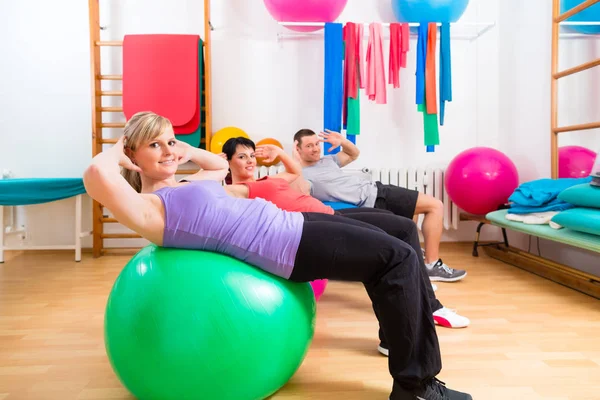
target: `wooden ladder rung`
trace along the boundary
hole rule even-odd
[[[99,139],[99,143],[102,144],[115,144],[118,140],[118,138],[101,138],[103,139]],[[199,170],[188,170],[184,173],[190,174],[188,173],[194,173],[198,171]],[[206,142],[205,138],[201,138],[201,143],[205,144]],[[177,172],[180,173],[182,172]]]
[[[122,96],[122,91],[101,91],[99,92],[100,96]]]
[[[597,66],[600,65],[600,58],[584,63],[574,67],[558,72],[553,75],[554,79],[559,79],[576,73],[581,72],[586,70]]]
[[[553,131],[555,133],[569,132],[573,131],[577,131],[600,128],[600,122],[592,122],[594,123],[589,123],[573,125],[566,126],[554,128]]]
[[[99,80],[122,80],[122,75],[98,75],[97,78]]]
[[[110,234],[104,233],[100,235],[103,239],[138,239],[143,237],[138,234],[130,233],[116,233]]]
[[[124,128],[125,126],[125,122],[113,122],[109,123],[102,123],[98,124],[98,127],[105,128]]]
[[[101,142],[99,143],[104,144],[113,144],[117,143],[118,139],[119,138],[109,138],[105,139],[103,138],[98,140]]]
[[[95,44],[97,46],[121,46],[123,45],[123,41],[96,41]]]
[[[123,112],[123,107],[99,107],[97,110],[101,112]]]

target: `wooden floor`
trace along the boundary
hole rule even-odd
[[[454,308],[472,320],[469,328],[457,330],[438,328],[444,366],[439,378],[453,388],[470,392],[474,399],[582,400],[600,398],[600,301],[484,256],[472,258],[470,244],[450,244],[443,247],[442,254],[447,265],[468,269],[468,277],[460,283],[439,283],[438,297],[446,307]],[[72,253],[46,253],[8,254],[6,264],[0,264],[0,400],[44,399],[132,399],[115,377],[106,358],[103,341],[103,313],[107,296],[118,273],[130,256],[106,256],[96,260],[86,253],[81,263],[74,263]],[[271,398],[278,399],[387,399],[391,386],[386,359],[377,352],[377,327],[368,298],[360,284],[331,283],[319,303],[317,329],[312,348],[301,368],[288,384]]]

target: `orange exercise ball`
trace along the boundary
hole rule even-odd
[[[241,129],[236,127],[230,126],[231,127],[226,127],[219,130],[212,136],[210,143],[210,151],[213,153],[218,154],[222,153],[222,148],[226,141],[230,139],[230,138],[243,137],[250,139],[246,132]]]
[[[256,147],[263,145],[269,144],[274,145],[282,149],[283,149],[283,147],[280,142],[275,139],[271,138],[265,138],[256,143]],[[280,158],[276,157],[272,162],[265,162],[263,158],[256,157],[258,158],[256,158],[258,166],[264,166],[269,167],[277,164],[280,162]]]

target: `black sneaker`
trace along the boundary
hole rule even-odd
[[[388,400],[472,400],[472,396],[466,393],[459,392],[451,389],[446,388],[445,383],[438,380],[439,379],[434,378],[422,388],[414,390],[406,390],[394,381],[393,390]]]

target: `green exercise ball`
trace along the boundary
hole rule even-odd
[[[163,248],[151,245],[144,248],[131,259],[118,276],[108,298],[105,317],[105,345],[112,368],[125,387],[137,398],[145,400],[195,399],[244,400],[264,399],[279,390],[295,373],[303,361],[313,337],[315,322],[315,298],[309,283],[296,283],[277,277],[229,256],[211,252]]]

